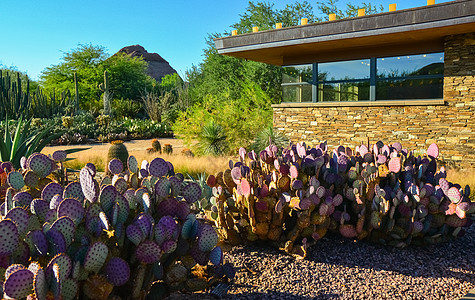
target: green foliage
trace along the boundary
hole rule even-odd
[[[10,161],[16,169],[20,167],[20,160],[23,156],[28,157],[35,152],[39,152],[50,142],[54,139],[59,137],[59,134],[50,134],[50,128],[46,128],[42,130],[30,130],[31,119],[27,121],[23,121],[23,117],[21,115],[18,120],[16,129],[13,136],[11,135],[10,131],[8,118],[3,122],[4,132],[4,137],[2,141],[0,138],[0,161]]]
[[[272,101],[264,91],[255,83],[247,82],[243,88],[242,96],[238,99],[232,99],[229,93],[223,91],[219,96],[208,95],[203,103],[198,103],[181,113],[173,126],[173,130],[175,135],[183,139],[187,146],[191,146],[195,140],[199,138],[202,134],[204,126],[212,120],[218,125],[222,127],[226,136],[226,142],[227,146],[226,151],[233,152],[239,148],[249,146],[257,133],[263,128],[269,126],[272,122],[272,111],[271,107]],[[195,145],[194,152],[198,153],[202,153],[201,149]]]
[[[219,125],[212,119],[207,123],[203,126],[201,134],[199,136],[199,142],[198,146],[201,154],[210,155],[216,156],[223,155],[227,149],[226,139],[226,135],[223,127]]]
[[[109,57],[104,47],[100,46],[86,45],[79,45],[77,48],[65,53],[60,64],[45,68],[40,78],[42,84],[46,89],[49,94],[54,91],[75,90],[74,77],[76,71],[78,81],[80,101],[80,106],[82,109],[99,111],[103,104],[99,99],[102,94],[99,85],[104,82],[104,70],[109,72],[110,89],[114,92],[115,97],[119,98],[136,99],[140,99],[140,91],[146,88],[150,88],[157,82],[153,79],[144,73],[148,65],[142,58],[136,57],[133,58],[124,54],[119,54]]]
[[[385,9],[381,4],[378,8],[376,5],[373,5],[369,2],[363,2],[360,4],[354,5],[356,4],[347,3],[346,8],[343,10],[339,8],[337,4],[338,0],[327,0],[324,2],[317,2],[317,9],[319,10],[321,17],[319,18],[322,22],[328,20],[328,14],[335,13],[337,19],[342,19],[347,18],[356,17],[359,9],[365,9],[365,14],[368,15],[379,13]]]
[[[112,115],[116,116],[132,118],[140,117],[144,117],[145,116],[145,112],[142,105],[139,101],[134,101],[134,100],[119,98],[121,99],[115,99],[113,100],[111,105],[112,111]]]

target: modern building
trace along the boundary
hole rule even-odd
[[[444,3],[353,18],[283,28],[219,38],[215,40],[217,51],[221,54],[277,65],[284,67],[282,82],[283,94],[282,104],[273,105],[274,128],[286,135],[293,141],[304,141],[312,145],[325,140],[331,145],[355,146],[363,143],[381,141],[388,143],[399,141],[406,147],[424,152],[429,144],[436,142],[441,149],[441,159],[458,167],[475,167],[475,0],[459,0]]]

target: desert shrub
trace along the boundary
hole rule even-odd
[[[272,123],[272,118],[271,99],[264,93],[260,87],[253,83],[247,83],[242,97],[234,101],[230,96],[228,92],[223,92],[219,97],[208,95],[202,103],[198,103],[188,108],[185,112],[181,112],[172,128],[175,135],[182,139],[188,147],[192,147],[195,152],[200,153],[198,146],[191,146],[194,141],[198,140],[204,126],[211,120],[223,128],[224,134],[226,135],[227,151],[233,152],[242,146],[246,147],[251,145],[257,133]]]
[[[113,115],[114,115],[119,119],[126,117],[131,118],[141,118],[145,116],[145,112],[143,108],[143,106],[140,102],[131,100],[129,99],[114,99],[112,102],[112,109]]]

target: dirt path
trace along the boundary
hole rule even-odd
[[[75,145],[66,145],[48,146],[43,149],[42,153],[46,154],[50,154],[57,150],[63,150],[75,148],[92,148],[87,150],[72,154],[67,157],[90,156],[95,153],[106,153],[110,147],[110,143],[99,143],[95,144]],[[147,148],[151,147],[151,143],[152,139],[148,139],[144,140],[133,140],[124,142],[128,150],[130,155],[136,155],[142,153],[146,153]],[[162,148],[164,144],[170,144],[173,148],[176,153],[180,153],[184,146],[182,140],[173,138],[161,138],[158,139],[162,146]]]

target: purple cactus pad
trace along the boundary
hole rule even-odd
[[[62,150],[58,150],[54,152],[53,151],[52,157],[54,161],[63,162],[66,160],[67,156],[67,155],[66,151]]]
[[[85,211],[81,203],[75,199],[69,198],[68,199],[64,199],[60,204],[57,209],[57,214],[58,218],[60,218],[64,216],[67,216],[71,218],[76,226],[80,223],[84,216],[85,212]]]
[[[4,292],[6,296],[16,299],[20,299],[25,298],[30,294],[33,288],[33,278],[34,276],[32,272],[27,269],[21,269],[11,274],[6,279],[4,283]]]
[[[130,268],[127,262],[121,258],[117,257],[112,257],[107,263],[105,270],[105,274],[107,279],[112,285],[117,286],[121,286],[127,283],[130,277]]]
[[[139,245],[136,250],[136,256],[139,261],[145,264],[151,264],[156,262],[160,259],[161,255],[161,251],[160,246],[156,243],[152,241],[148,240],[146,240]]]
[[[121,173],[123,171],[124,167],[122,162],[118,159],[112,159],[108,164],[108,168],[111,173],[116,175]]]
[[[197,201],[201,198],[201,192],[202,194],[201,188],[198,183],[193,182],[191,182],[183,188],[183,196],[188,203],[193,203]]]
[[[156,158],[152,160],[148,166],[148,171],[152,176],[161,177],[167,175],[168,171],[169,171],[169,167],[166,161],[161,158]]]
[[[200,250],[204,252],[208,252],[212,250],[216,245],[218,243],[219,239],[218,235],[214,229],[214,228],[209,225],[205,225],[201,227],[201,228],[198,239],[198,246]]]

